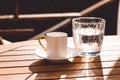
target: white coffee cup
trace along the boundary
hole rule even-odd
[[[50,32],[45,35],[47,36],[44,35],[40,36],[38,40],[41,46],[43,47],[47,54],[47,58],[52,59],[65,59],[67,55],[67,33],[63,32]],[[47,44],[47,47],[44,46],[41,40],[41,39],[45,39]]]

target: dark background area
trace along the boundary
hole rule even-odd
[[[101,0],[18,0],[19,10],[19,14],[32,14],[49,13],[55,13],[72,12],[79,12],[92,5],[93,4],[94,4]],[[22,35],[18,35],[14,34],[15,35],[10,35],[0,34],[2,37],[10,41],[19,41],[26,40],[40,33],[50,27],[53,26],[58,23],[65,19],[66,18],[57,18],[53,19],[42,19],[44,20],[38,19],[20,20],[19,19],[9,20],[0,20],[0,29],[4,30],[9,29],[29,28],[33,28],[35,32],[29,35],[29,34]],[[106,21],[106,26],[105,35],[114,35],[116,34],[117,22],[117,16],[118,4],[119,0],[114,0],[113,2],[106,5],[87,15],[85,16],[91,16],[104,18]],[[0,0],[0,15],[13,14],[15,14],[15,5],[14,0]],[[63,31],[68,33],[70,37],[71,35],[72,37],[72,30],[71,23],[65,27],[61,28],[55,31]]]

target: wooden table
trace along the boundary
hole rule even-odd
[[[43,58],[41,58],[37,56],[34,54],[39,45],[37,40],[33,40],[18,42],[12,43],[10,44],[0,45],[0,80],[82,80],[80,79],[85,80],[92,78],[92,77],[97,80],[120,80],[120,36],[105,36],[104,39],[101,55],[95,58],[91,58],[86,61],[88,62],[85,62],[85,59],[80,57],[81,56],[76,56],[75,58],[71,58],[62,62],[52,62]],[[68,41],[68,46],[72,46],[73,48],[73,42],[72,38],[69,38]],[[84,79],[85,78],[87,79]]]

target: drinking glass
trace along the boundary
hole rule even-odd
[[[103,39],[105,28],[105,23],[106,23],[105,19],[100,18],[96,17],[79,17],[77,18],[73,18],[72,21],[73,37],[75,48],[78,52],[78,54],[82,57],[84,57],[81,59],[84,59],[84,63],[85,61],[83,68],[84,69],[86,70],[82,70],[82,73],[81,71],[80,76],[84,76],[82,80],[94,80],[98,80],[98,78],[93,76],[95,75],[94,71],[93,71],[88,68],[94,68],[94,65],[92,66],[89,65],[90,59],[93,58],[97,57],[100,53]],[[77,80],[81,80],[82,79],[75,79]],[[89,77],[92,76],[94,77]]]
[[[83,57],[95,57],[99,55],[101,50],[102,43],[105,29],[105,21],[106,23],[105,19],[100,18],[96,17],[80,17],[76,18],[73,18],[72,21],[73,37],[74,42],[75,46],[75,47],[78,51],[79,55]]]

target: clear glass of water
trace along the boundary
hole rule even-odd
[[[74,18],[73,17],[72,22],[73,38],[75,46],[75,47],[78,51],[79,55],[83,57],[95,57],[99,55],[101,50],[102,43],[105,29],[105,23],[106,23],[105,19],[100,18],[96,17],[77,17],[79,18]]]

